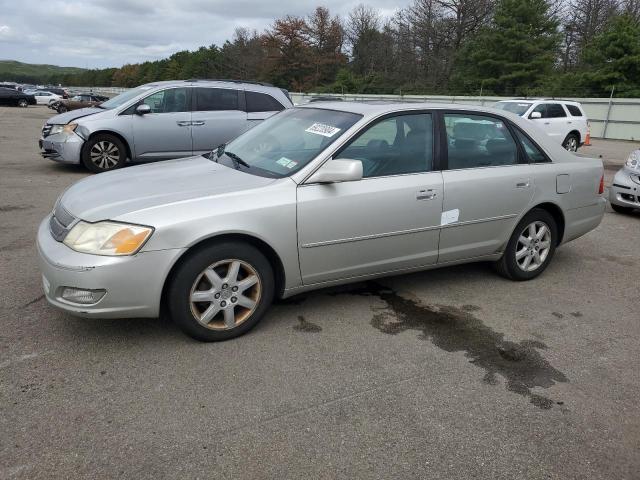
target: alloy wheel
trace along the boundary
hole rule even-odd
[[[543,265],[549,254],[551,247],[551,231],[548,225],[541,221],[535,221],[527,226],[521,233],[518,239],[515,251],[515,258],[518,265],[523,271],[530,272],[535,271]]]
[[[24,108],[28,106],[28,104],[26,100],[22,99],[21,98],[18,102],[18,106]]]
[[[90,159],[95,165],[102,169],[108,169],[116,167],[120,159],[120,151],[116,145],[108,141],[99,141],[93,145],[90,151]]]
[[[576,138],[575,137],[571,137],[565,141],[565,149],[572,152],[576,152],[577,150],[577,145],[578,143]]]
[[[262,294],[262,282],[256,270],[247,262],[236,259],[228,259],[217,262],[208,267],[198,275],[191,288],[189,300],[192,314],[199,323],[207,328],[215,330],[229,330],[237,327],[249,318],[257,308]]]

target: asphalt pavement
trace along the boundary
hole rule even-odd
[[[166,319],[86,320],[73,318],[50,307],[43,297],[34,244],[36,228],[65,187],[89,174],[80,167],[59,165],[38,156],[37,140],[42,123],[53,113],[42,106],[23,109],[0,107],[0,432],[0,479],[76,479],[306,478],[535,479],[638,479],[640,475],[640,362],[639,253],[640,215],[606,214],[600,228],[560,248],[548,270],[536,280],[520,283],[506,281],[483,264],[453,267],[316,292],[277,303],[252,333],[226,343],[202,344],[188,338]],[[608,178],[638,144],[594,141],[583,153],[609,162]]]

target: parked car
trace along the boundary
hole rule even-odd
[[[62,97],[54,93],[42,90],[38,90],[33,93],[35,97],[37,104],[42,105],[47,105],[51,103],[62,99]]]
[[[81,163],[93,172],[102,172],[123,166],[126,161],[146,161],[171,159],[209,152],[215,147],[232,139],[277,112],[293,106],[286,91],[266,84],[232,81],[210,81],[189,80],[160,82],[144,85],[125,92],[93,108],[85,108],[52,117],[43,127],[40,145],[44,157],[67,163]]]
[[[48,86],[42,89],[45,90],[55,94],[58,95],[64,99],[68,99],[69,95],[66,89],[58,87],[52,86]]]
[[[624,167],[617,172],[614,178],[612,185],[609,189],[609,199],[612,209],[619,213],[630,213],[635,209],[640,209],[640,149],[631,152]]]
[[[73,96],[71,99],[62,99],[52,103],[48,106],[60,113],[64,113],[68,111],[80,109],[80,108],[93,107],[98,105],[103,102],[109,100],[109,97],[102,96],[89,93],[84,93]]]
[[[605,206],[602,160],[578,157],[564,150],[529,121],[499,110],[459,105],[320,102],[285,110],[207,155],[114,171],[83,179],[64,192],[38,230],[38,245],[45,295],[50,303],[74,315],[89,317],[157,317],[163,304],[175,322],[192,337],[207,341],[228,339],[249,331],[263,316],[274,297],[285,298],[308,290],[393,274],[475,261],[494,262],[499,273],[513,280],[530,280],[542,273],[549,264],[557,247],[585,234],[600,224]]]
[[[19,91],[14,89],[8,88],[4,88],[0,87],[0,105],[8,105],[13,106],[26,107],[29,105],[36,105],[36,100],[34,96]]]
[[[511,112],[531,120],[569,151],[575,152],[584,144],[589,128],[587,117],[580,103],[574,101],[541,99],[543,100],[513,100],[497,102],[493,107]]]

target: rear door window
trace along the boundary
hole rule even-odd
[[[564,109],[561,104],[547,104],[547,113],[549,118],[559,118],[566,117],[566,113]]]
[[[447,140],[448,164],[448,169],[459,169],[511,165],[518,164],[518,149],[516,143],[504,122],[497,118],[488,116],[472,114],[452,114],[444,115]]]
[[[266,94],[257,92],[245,91],[246,105],[246,112],[263,112],[280,111],[284,110],[284,106],[272,97]]]
[[[238,110],[238,90],[217,88],[196,88],[196,102],[195,111],[210,111],[233,110]]]

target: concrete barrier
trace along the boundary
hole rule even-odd
[[[580,102],[584,109],[591,125],[591,138],[600,138],[639,141],[640,137],[640,99],[626,98],[565,98],[569,100]],[[369,100],[382,101],[390,101],[452,103],[489,106],[497,101],[511,99],[515,97],[474,96],[403,95],[339,94],[290,93],[291,97],[295,104],[305,103],[314,96],[333,97],[339,98],[345,101],[365,101]],[[128,90],[128,88],[116,87],[68,87],[72,91],[90,91],[111,97]]]
[[[640,141],[640,99],[622,98],[566,98],[564,99],[580,102],[583,107],[591,125],[591,137],[596,138],[631,140]],[[448,103],[489,106],[498,101],[511,99],[515,97],[445,96],[421,95],[380,95],[358,94],[314,94],[290,93],[294,103],[304,103],[314,96],[333,97],[339,98],[345,101],[392,101]]]

